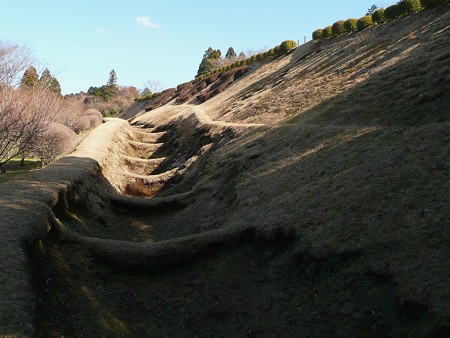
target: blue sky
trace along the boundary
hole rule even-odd
[[[194,78],[204,52],[210,46],[215,49],[221,49],[223,56],[230,45],[238,52],[252,49],[271,48],[287,39],[303,41],[305,35],[309,40],[313,30],[327,26],[338,20],[363,16],[372,4],[385,7],[396,1],[359,0],[349,1],[323,0],[319,1],[285,0],[241,0],[218,1],[190,0],[79,0],[75,1],[37,0],[0,0],[0,40],[28,46],[40,63],[39,68],[47,67],[58,78],[64,94],[85,91],[91,86],[99,86],[106,84],[110,70],[115,68],[119,85],[128,85],[142,88],[147,80],[160,81],[164,88],[173,87]]]

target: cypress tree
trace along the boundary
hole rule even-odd
[[[39,85],[44,88],[48,88],[49,87],[51,83],[53,78],[49,70],[46,68],[42,73],[40,78],[39,81]]]
[[[54,77],[53,77],[49,86],[48,89],[53,92],[57,94],[61,95],[61,89],[59,81]]]
[[[32,66],[31,66],[26,70],[25,70],[24,74],[21,80],[20,86],[23,88],[34,88],[39,82],[38,74],[36,68]]]
[[[40,79],[39,80],[39,84],[41,87],[46,89],[57,94],[61,95],[61,89],[59,81],[54,77],[51,75],[50,71],[46,68],[41,75]]]
[[[232,47],[229,47],[225,56],[225,58],[236,58],[237,56],[237,55]]]

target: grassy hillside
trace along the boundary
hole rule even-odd
[[[30,263],[16,274],[29,276],[33,301],[24,306],[15,294],[14,281],[2,286],[15,302],[15,312],[0,316],[0,320],[11,318],[8,330],[0,334],[20,335],[22,324],[16,324],[22,312],[31,317],[34,335],[52,337],[104,336],[249,337],[379,337],[447,337],[450,333],[450,285],[449,281],[450,241],[449,155],[450,151],[450,80],[449,53],[450,5],[446,5],[356,33],[318,42],[310,42],[277,59],[260,63],[209,101],[178,104],[174,101],[145,113],[143,103],[125,112],[132,125],[112,120],[91,134],[76,153],[87,163],[83,172],[80,157],[66,158],[46,170],[53,177],[61,177],[61,184],[39,172],[21,181],[23,186],[34,185],[39,199],[51,190],[52,198],[47,237],[40,232],[28,234],[26,252]],[[74,178],[64,178],[64,170],[78,170]],[[17,214],[20,207],[9,206]],[[42,182],[48,179],[51,189]]]

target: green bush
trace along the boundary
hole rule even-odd
[[[251,58],[247,58],[245,61],[247,66],[251,65],[252,61],[251,62]]]
[[[274,47],[274,51],[275,55],[278,55],[279,53],[280,45],[278,45]]]
[[[351,33],[351,32],[355,32],[358,30],[357,27],[357,23],[358,19],[354,18],[348,18],[344,23],[344,27],[346,31],[346,32]]]
[[[252,55],[250,59],[251,61],[251,63],[256,63],[257,61],[257,56],[256,55]]]
[[[245,66],[246,64],[246,60],[241,60],[240,62],[240,66]]]
[[[344,20],[340,20],[336,22],[332,25],[332,32],[333,36],[338,36],[346,32],[344,25],[345,21]]]
[[[269,58],[269,56],[268,52],[264,52],[263,55],[263,59],[265,60]]]
[[[386,8],[384,14],[386,19],[390,21],[396,19],[400,14],[400,6],[397,4],[396,4]]]
[[[362,31],[364,29],[373,25],[372,17],[369,15],[368,15],[361,18],[357,21],[357,25],[358,31]]]
[[[443,4],[449,1],[450,0],[421,0],[421,3],[422,7],[427,8],[431,8],[435,6]]]
[[[272,50],[271,48],[268,52],[268,57],[274,57],[275,56],[275,52],[273,47]]]
[[[386,22],[386,18],[384,12],[386,11],[382,8],[377,10],[372,14],[372,20],[374,23],[375,24],[381,24]]]
[[[284,40],[280,45],[279,51],[279,55],[281,55],[285,54],[290,50],[297,47],[299,45],[293,40]]]
[[[259,52],[256,56],[257,62],[260,62],[264,60],[264,54],[262,51],[260,54]]]
[[[332,36],[332,26],[329,26],[325,27],[322,31],[322,38],[328,38]]]
[[[315,30],[312,34],[313,41],[314,40],[321,40],[322,38],[322,29],[319,29]]]
[[[151,93],[148,93],[144,95],[134,99],[134,101],[138,102],[142,102],[150,99],[154,96],[154,94],[150,92]]]
[[[400,8],[400,10],[399,8],[401,14],[410,15],[419,11],[422,9],[421,1],[419,0],[404,0],[398,3],[398,4]]]

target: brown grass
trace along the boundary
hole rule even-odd
[[[11,186],[0,186],[2,194],[0,226],[3,231],[1,277],[10,283],[1,283],[0,324],[2,335],[72,336],[116,335],[131,336],[387,336],[448,336],[450,290],[448,286],[450,191],[448,172],[449,135],[448,26],[449,5],[359,32],[317,44],[308,43],[289,55],[258,67],[220,94],[200,106],[166,106],[136,117],[136,127],[113,119],[92,132],[73,157],[64,158],[44,171],[27,177]],[[137,184],[144,181],[159,182],[158,191]],[[131,193],[147,197],[117,195],[134,184]],[[412,30],[416,38],[407,38]]]

